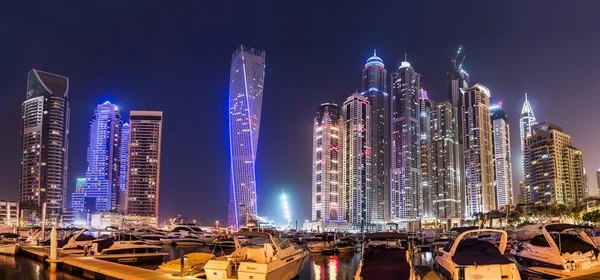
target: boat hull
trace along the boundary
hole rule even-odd
[[[249,280],[289,280],[295,278],[300,272],[303,266],[305,260],[309,253],[305,251],[288,258],[264,264],[249,262],[241,262],[237,271],[237,275],[233,277],[230,273],[231,269],[231,264],[225,260],[211,260],[205,265],[206,280],[228,279]]]
[[[0,244],[0,254],[13,256],[19,251],[20,247],[19,245],[15,244]]]

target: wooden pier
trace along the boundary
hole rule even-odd
[[[175,277],[168,273],[160,272],[121,264],[107,261],[91,257],[87,257],[64,253],[59,251],[56,262],[59,268],[71,274],[83,277],[89,279],[108,279],[112,280],[121,279],[142,280],[146,279],[151,280],[167,280],[182,279],[182,277]],[[49,252],[49,247],[31,246],[31,247],[21,247],[21,253],[40,262],[51,262],[48,260]]]

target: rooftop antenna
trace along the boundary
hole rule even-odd
[[[407,61],[407,53],[405,53],[405,60],[403,61]]]
[[[374,55],[372,55],[376,57],[377,56],[376,53],[376,49],[374,49]]]
[[[465,55],[464,55],[458,68],[461,69],[465,58],[467,56]]]
[[[460,45],[454,58],[452,58],[451,62],[452,62],[455,69],[456,69],[456,62],[459,55],[461,51],[462,47],[462,45]],[[464,61],[464,56],[463,59]]]

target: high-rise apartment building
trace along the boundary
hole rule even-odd
[[[463,96],[463,144],[465,165],[466,205],[466,216],[472,216],[479,212],[486,213],[496,208],[496,195],[494,185],[494,174],[491,118],[489,108],[490,105],[489,100],[491,96],[489,89],[479,83],[469,89],[461,89]]]
[[[231,159],[230,194],[228,224],[237,227],[247,225],[247,215],[257,215],[257,192],[255,168],[260,127],[261,111],[265,70],[265,62],[266,52],[247,47],[242,45],[233,53],[230,71],[229,106],[230,161]]]
[[[119,201],[121,158],[121,130],[122,122],[119,110],[116,105],[107,101],[98,105],[90,122],[88,141],[88,151],[87,158],[88,166],[86,174],[86,182],[83,188],[83,191],[86,197],[94,197],[96,202],[96,210],[101,212],[119,209],[118,201]],[[72,203],[74,198],[79,195],[76,191],[73,195]],[[72,209],[77,209],[76,205],[72,205]]]
[[[525,100],[522,109],[520,117],[520,126],[519,124],[520,132],[520,138],[521,150],[523,157],[521,164],[522,168],[524,172],[525,165],[524,167],[525,157],[524,153],[525,147],[525,138],[530,134],[532,130],[532,126],[537,123],[534,113],[530,104],[527,97],[527,93],[525,93]]]
[[[431,163],[432,159],[431,154],[431,118],[430,118],[433,105],[431,100],[429,99],[426,91],[420,88],[419,95],[419,99],[420,113],[419,117],[420,125],[420,153],[421,175],[422,196],[423,210],[423,215],[427,217],[432,216],[433,213],[432,208],[431,185]]]
[[[399,69],[392,75],[391,100],[391,153],[390,190],[390,216],[391,220],[406,219],[415,219],[422,216],[420,148],[420,128],[419,124],[420,120],[419,92],[420,86],[420,76],[407,61],[403,61]]]
[[[583,175],[583,163],[581,150],[572,146],[571,137],[562,131],[562,128],[552,123],[545,121],[532,126],[531,132],[525,139],[525,197],[527,202],[535,202],[579,205],[581,199],[585,197],[585,191]]]
[[[319,108],[314,122],[313,139],[312,192],[312,221],[337,222],[343,222],[343,212],[342,179],[343,169],[342,154],[343,150],[342,135],[342,120],[338,106],[332,103],[324,103]]]
[[[36,217],[30,217],[38,222],[42,215],[42,205],[46,202],[46,223],[55,224],[59,222],[62,211],[65,207],[67,190],[67,162],[69,123],[69,102],[68,98],[69,86],[69,81],[66,77],[34,69],[28,73],[26,98],[21,107],[19,201],[26,208],[32,210]]]
[[[129,169],[127,183],[127,213],[137,215],[158,217],[159,196],[160,184],[160,169],[163,113],[160,111],[130,111],[129,157],[128,162]]]
[[[125,213],[127,212],[127,185],[128,173],[129,151],[129,146],[130,126],[128,123],[124,123],[121,128],[121,136],[120,159],[120,164],[119,181],[120,179],[119,200],[120,212]]]
[[[366,214],[372,212],[372,190],[371,171],[372,157],[370,128],[371,122],[370,122],[372,110],[370,102],[365,97],[358,93],[356,93],[347,98],[342,107],[343,131],[343,176],[343,218],[345,222],[363,226],[370,223],[370,216]]]
[[[458,109],[449,102],[438,103],[432,110],[431,115],[431,157],[430,166],[431,194],[432,216],[440,219],[447,218],[463,218],[464,202],[463,173],[460,167],[462,163],[461,153],[462,149],[462,144],[459,140],[459,129],[458,125],[459,115]]]
[[[372,180],[372,206],[370,206],[371,212],[366,214],[370,217],[370,222],[383,224],[385,222],[387,205],[387,197],[389,186],[389,116],[387,86],[387,72],[383,63],[382,59],[378,57],[375,50],[373,56],[368,59],[362,72],[362,95],[366,97],[370,103],[373,110],[370,127],[370,134],[372,138],[372,163],[371,168]]]
[[[495,180],[497,203],[496,207],[500,208],[504,206],[513,204],[512,168],[511,159],[510,131],[507,114],[501,109],[501,102],[499,105],[495,105],[490,107],[492,126],[492,135],[494,162]]]

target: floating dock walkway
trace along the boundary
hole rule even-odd
[[[81,276],[88,279],[106,279],[115,280],[119,279],[128,280],[169,280],[182,279],[182,277],[175,277],[168,273],[161,272],[130,266],[89,257],[80,256],[64,253],[59,251],[56,261],[58,268],[73,275]],[[21,247],[21,253],[28,257],[35,259],[41,262],[51,262],[47,259],[50,253],[50,247],[32,246],[30,247]]]

